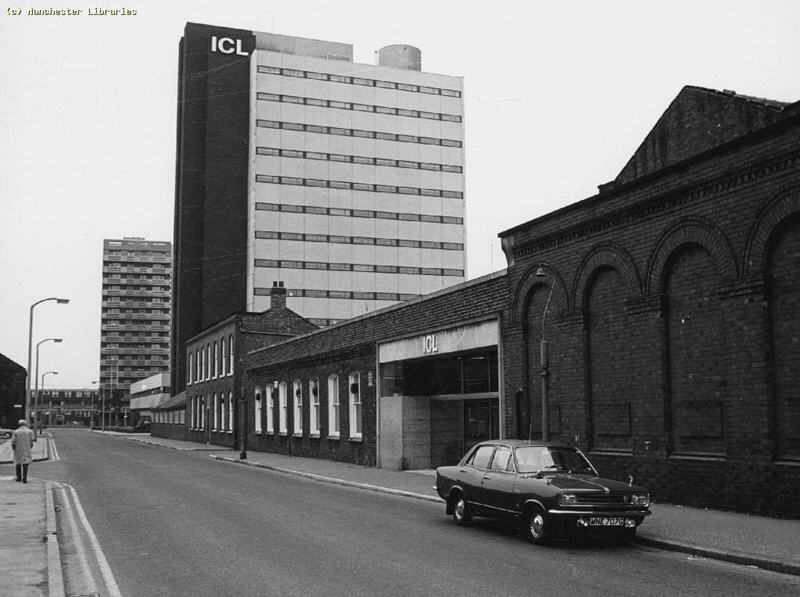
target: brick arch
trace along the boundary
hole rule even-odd
[[[580,311],[584,306],[586,292],[590,281],[597,270],[602,267],[607,266],[612,268],[619,272],[625,283],[626,292],[630,296],[640,296],[642,291],[641,280],[635,264],[629,253],[620,245],[610,242],[595,246],[587,253],[579,267],[574,283],[572,293],[574,308]]]
[[[529,298],[535,287],[546,284],[537,278],[535,274],[538,268],[540,267],[546,270],[555,277],[556,282],[555,294],[556,288],[563,294],[564,303],[569,311],[570,304],[567,289],[562,278],[554,267],[546,263],[538,263],[531,267],[524,273],[517,286],[514,296],[513,310],[512,312],[516,322],[523,322],[526,318],[526,311]]]
[[[706,249],[712,257],[721,279],[735,280],[738,276],[738,270],[735,255],[727,239],[722,231],[712,223],[704,219],[695,217],[687,217],[679,220],[668,227],[662,234],[649,260],[646,278],[645,294],[659,293],[667,261],[677,248],[686,244],[697,244]]]
[[[769,250],[769,240],[772,234],[782,222],[793,215],[800,214],[800,186],[795,186],[779,192],[758,215],[748,238],[744,256],[743,271],[747,274],[752,274],[765,270]]]

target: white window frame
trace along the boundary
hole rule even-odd
[[[288,431],[287,426],[287,401],[288,387],[286,382],[280,382],[279,387],[279,433],[282,435],[287,435]]]
[[[310,412],[309,421],[310,435],[319,437],[320,433],[321,421],[320,405],[319,378],[312,378],[309,382],[309,408]]]
[[[212,358],[213,362],[212,369],[212,379],[217,378],[218,374],[218,345],[217,341],[214,341],[213,345]]]
[[[222,432],[226,431],[227,416],[226,415],[226,401],[224,393],[220,393],[220,431]]]
[[[233,334],[229,334],[229,352],[228,371],[228,375],[234,375],[234,338]]]
[[[266,433],[270,434],[274,434],[275,430],[274,423],[274,398],[273,385],[267,384],[265,389],[266,399]]]
[[[220,341],[220,347],[221,363],[220,376],[223,376],[227,374],[227,362],[226,341],[224,337]]]
[[[234,407],[233,392],[229,390],[228,397],[229,408],[228,413],[228,433],[233,433],[234,423]]]
[[[296,436],[302,436],[303,430],[303,414],[302,410],[303,406],[303,388],[301,380],[295,380],[293,383],[293,392],[292,396],[293,402],[293,434]]]
[[[338,439],[340,436],[340,411],[339,388],[339,379],[337,375],[331,375],[328,379],[328,438]]]
[[[217,392],[213,394],[212,403],[213,414],[212,417],[212,431],[217,431],[219,428],[219,405]]]
[[[349,397],[349,423],[350,433],[349,437],[352,439],[362,439],[362,408],[361,395],[360,372],[355,372],[349,375],[348,391]],[[355,392],[353,392],[354,383],[357,387]]]
[[[202,378],[201,373],[201,364],[200,351],[197,349],[195,349],[195,381],[200,382]]]
[[[187,385],[192,385],[194,372],[193,369],[194,364],[193,355],[191,350],[188,355],[187,378]]]
[[[260,389],[258,386],[255,388],[254,409],[254,429],[256,434],[262,434],[262,398]]]

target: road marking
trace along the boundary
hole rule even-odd
[[[108,590],[109,597],[122,597],[122,595],[100,545],[82,506],[74,487],[67,484],[63,484],[69,489],[79,517],[89,539],[95,554],[96,559],[99,566],[106,586]]]
[[[50,461],[56,461],[61,460],[54,440],[51,435],[49,439],[50,449]]]
[[[86,588],[90,594],[97,594],[97,590],[93,575],[89,566],[83,540],[78,529],[73,510],[69,498],[66,494],[66,490],[63,484],[59,483],[54,483],[62,494],[67,519],[73,538],[79,562],[86,584]]]

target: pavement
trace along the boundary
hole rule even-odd
[[[32,453],[34,463],[29,465],[28,484],[16,482],[10,440],[0,443],[0,480],[0,530],[2,537],[0,544],[0,593],[8,597],[63,597],[65,593],[59,548],[52,488],[50,483],[36,476],[36,463],[49,459],[50,450],[49,433],[44,433],[33,446]]]
[[[703,557],[800,576],[800,520],[789,520],[655,502],[651,507],[652,513],[638,529],[637,543],[661,549],[685,553],[690,557]],[[51,485],[36,476],[36,464],[31,465],[28,484],[15,483],[9,441],[0,445],[0,483],[0,517],[3,539],[0,545],[0,585],[8,597],[64,597],[64,582],[60,564]],[[242,460],[240,452],[218,446],[153,437],[142,434],[105,433],[162,448],[206,453],[208,457],[238,465],[267,469],[324,482],[402,496],[441,504],[444,517],[444,503],[433,491],[434,471],[395,471],[326,460],[251,451]],[[50,442],[40,440],[34,447],[34,461],[47,460]],[[15,592],[5,592],[8,586],[15,587]]]

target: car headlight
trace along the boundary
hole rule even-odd
[[[559,505],[576,505],[578,502],[576,494],[568,493],[563,493],[559,495],[558,500]]]
[[[634,493],[631,498],[631,504],[633,505],[646,507],[650,505],[650,494],[646,493]]]

